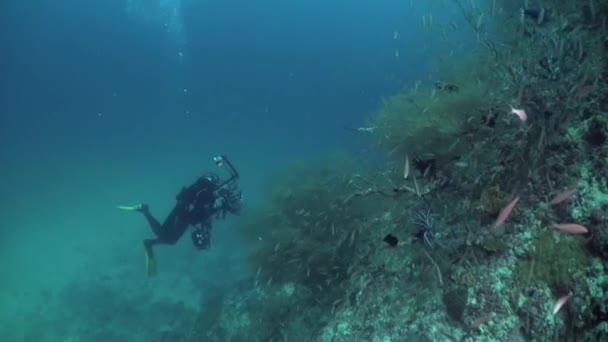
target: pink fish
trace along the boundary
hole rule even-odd
[[[512,107],[511,108],[511,113],[516,115],[522,122],[524,122],[528,119],[526,111],[523,109],[516,109]]]
[[[569,294],[559,298],[554,305],[553,314],[554,315],[558,312],[559,312],[562,307],[566,304],[569,299],[571,295]]]
[[[515,199],[510,202],[507,206],[500,211],[498,218],[497,218],[495,223],[495,227],[497,227],[503,224],[509,216],[519,199],[519,197],[516,197]]]
[[[554,228],[561,231],[574,234],[584,234],[588,233],[588,229],[584,226],[579,224],[573,223],[563,223],[559,224],[555,223],[552,223],[553,228]]]
[[[585,85],[577,88],[576,92],[575,97],[580,99],[584,98],[588,96],[596,90],[598,88],[594,85]]]
[[[576,188],[571,190],[567,190],[555,196],[550,202],[551,205],[555,205],[559,204],[563,202],[577,192]]]
[[[477,328],[487,323],[492,320],[495,316],[496,315],[492,312],[485,314],[477,318],[471,323],[471,327],[473,328]]]

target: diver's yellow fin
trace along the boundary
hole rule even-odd
[[[136,204],[138,205],[133,205],[129,206],[125,205],[121,205],[117,206],[118,209],[128,211],[136,211],[141,210],[141,204]]]
[[[148,253],[146,251],[145,256],[145,260],[146,272],[149,277],[156,275],[157,271],[157,266],[155,258]]]

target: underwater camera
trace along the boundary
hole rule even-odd
[[[208,229],[204,229],[200,227],[198,227],[193,230],[191,234],[192,241],[194,245],[198,250],[202,250],[207,249],[210,247],[210,230]]]

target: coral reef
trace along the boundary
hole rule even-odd
[[[606,25],[607,1],[527,1],[523,8],[511,1],[493,1],[489,8],[474,6],[474,2],[454,1],[476,38],[475,53],[438,61],[437,81],[415,84],[386,99],[367,122],[388,162],[370,171],[341,157],[288,170],[275,185],[267,206],[252,213],[243,233],[253,247],[249,260],[256,275],[245,284],[209,305],[211,314],[202,313],[199,334],[211,341],[239,340],[258,341],[498,341],[603,340],[608,332],[606,303],[608,235],[604,226],[608,216],[608,141],[608,83]],[[432,243],[412,218],[420,212],[433,213]],[[571,235],[552,226],[565,221],[585,225],[588,234]],[[520,199],[505,223],[496,228],[495,219],[514,198]],[[565,190],[576,190],[560,203],[551,203],[551,198]],[[558,312],[553,312],[557,298],[570,298]],[[382,240],[390,233],[391,245]]]

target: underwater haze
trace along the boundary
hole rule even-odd
[[[285,165],[332,148],[358,149],[361,143],[348,127],[358,127],[382,95],[424,75],[428,52],[421,50],[424,38],[409,26],[415,11],[399,2],[327,1],[194,1],[167,0],[41,1],[2,1],[0,16],[0,45],[2,49],[0,88],[0,133],[1,195],[0,252],[6,266],[1,284],[0,334],[2,341],[154,341],[173,329],[187,329],[199,309],[200,297],[247,276],[250,271],[242,260],[245,247],[239,237],[238,221],[230,219],[215,224],[211,250],[199,252],[192,247],[188,234],[175,246],[157,248],[160,272],[154,279],[146,278],[141,240],[153,235],[142,217],[116,210],[118,204],[146,202],[161,219],[172,208],[176,193],[206,171],[218,171],[211,157],[226,153],[240,172],[245,207],[260,200],[259,194],[272,175]],[[392,31],[401,26],[407,35],[401,59],[394,58]]]
[[[531,0],[265,0],[1,0],[0,5],[0,255],[3,267],[0,287],[0,341],[124,341],[245,342],[608,341],[608,180],[608,52],[608,0]]]

